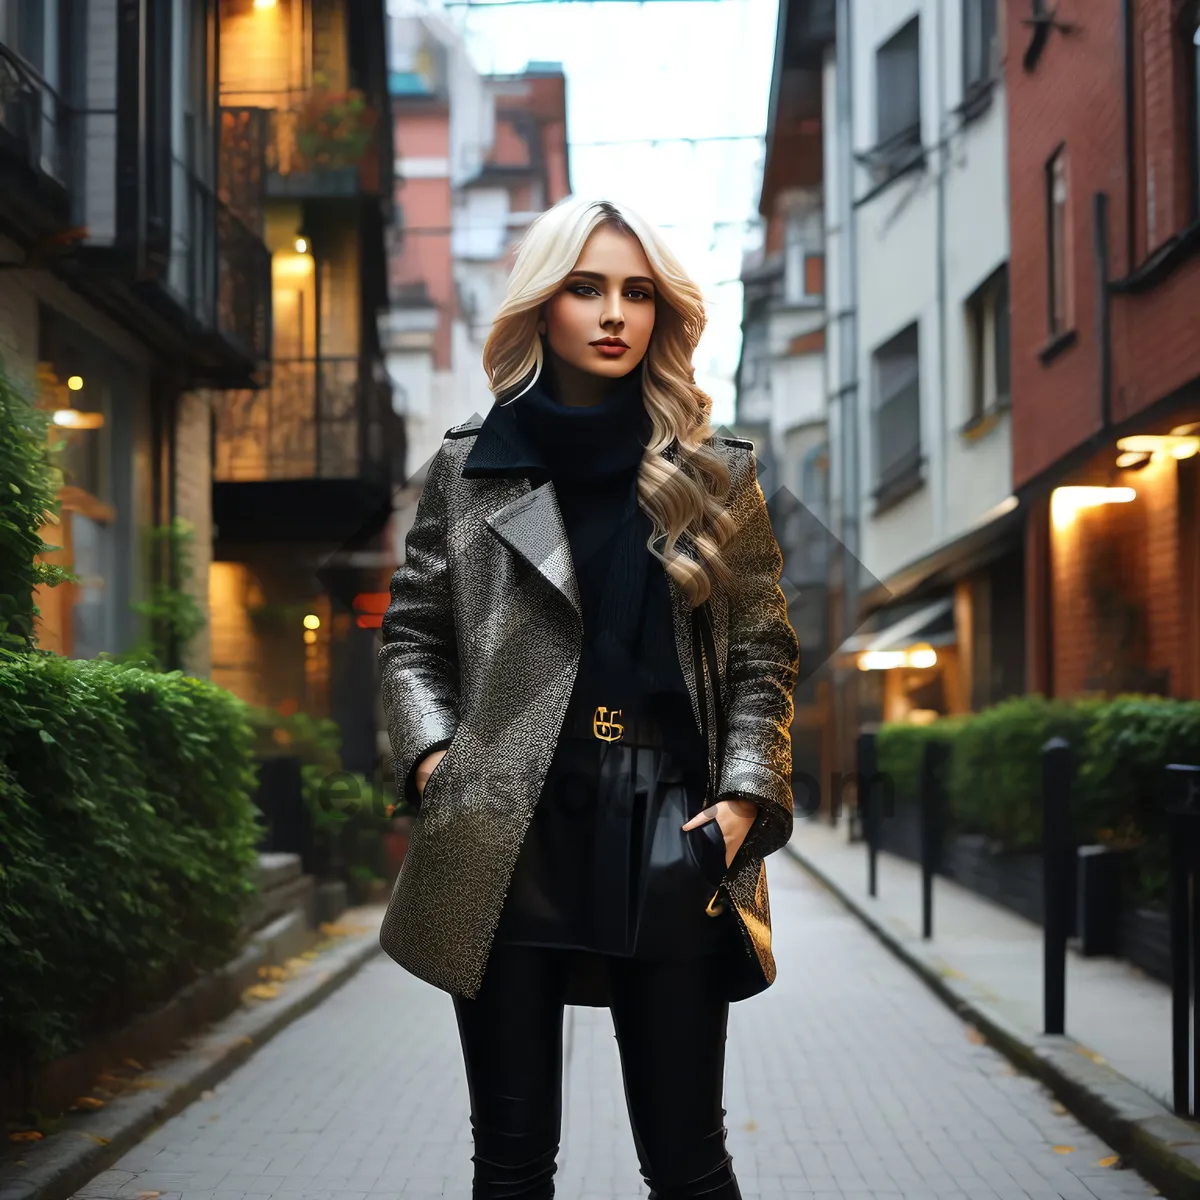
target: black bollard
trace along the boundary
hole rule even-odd
[[[863,731],[858,735],[856,747],[857,789],[857,806],[862,816],[863,829],[868,853],[868,895],[874,899],[877,894],[877,858],[879,839],[879,810],[880,800],[877,783],[877,758],[876,737],[875,733]]]
[[[939,868],[944,827],[946,775],[950,752],[949,744],[939,741],[930,741],[925,746],[922,762],[920,790],[920,839],[922,882],[922,937],[926,940],[932,939],[933,917],[933,879]]]
[[[1195,1116],[1196,1110],[1189,1072],[1189,1047],[1191,1051],[1193,1078],[1200,1082],[1200,1039],[1192,1018],[1193,969],[1200,965],[1200,917],[1191,887],[1200,864],[1200,767],[1173,763],[1164,770],[1170,852],[1169,916],[1172,987],[1172,1066],[1174,1109],[1178,1115]]]
[[[1073,760],[1070,745],[1063,738],[1053,738],[1044,745],[1042,757],[1044,944],[1044,1033],[1062,1035],[1065,1031],[1066,951],[1069,931],[1072,841],[1070,817]]]

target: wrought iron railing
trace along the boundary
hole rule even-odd
[[[219,335],[235,351],[262,364],[269,358],[271,341],[271,256],[261,238],[243,223],[186,164],[174,158],[172,192],[177,199],[172,218],[169,261],[165,281],[203,330]]]
[[[0,144],[11,153],[19,154],[32,169],[65,184],[67,127],[66,110],[58,95],[34,67],[8,46],[0,42]]]
[[[272,362],[270,385],[258,391],[233,391],[221,393],[216,400],[216,446],[214,479],[219,482],[251,482],[360,478],[382,467],[385,453],[383,398],[375,361],[351,357],[329,357],[317,359],[285,359]]]
[[[265,362],[270,356],[271,334],[271,256],[264,242],[218,199],[216,203],[216,225],[219,250],[216,318],[219,332],[256,361]]]

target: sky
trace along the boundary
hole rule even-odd
[[[757,216],[777,12],[777,0],[563,0],[489,6],[428,0],[427,8],[441,11],[461,33],[475,67],[486,73],[518,73],[531,61],[560,61],[566,77],[572,192],[626,203],[658,227],[704,293],[709,323],[695,356],[697,383],[714,398],[713,424],[732,423],[735,374],[739,355],[742,289],[738,283],[743,251],[761,243]],[[752,134],[743,140],[649,143],[629,139],[726,137]],[[593,146],[585,143],[616,140],[621,146]]]

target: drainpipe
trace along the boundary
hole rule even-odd
[[[838,224],[839,229],[838,272],[842,293],[838,298],[837,331],[839,350],[839,367],[836,392],[841,428],[841,492],[837,531],[842,546],[843,606],[841,637],[846,639],[858,626],[861,478],[859,445],[857,315],[857,265],[854,151],[852,50],[853,0],[837,0],[835,34]],[[834,671],[834,681],[841,698],[837,706],[842,719],[857,724],[855,698],[857,680],[847,680]]]
[[[1108,195],[1098,191],[1094,196],[1094,247],[1097,281],[1097,339],[1100,350],[1100,368],[1099,391],[1101,430],[1106,432],[1112,425],[1112,352],[1109,269],[1108,230]]]
[[[938,324],[938,380],[937,384],[935,446],[937,461],[932,472],[934,525],[934,543],[939,544],[945,539],[947,500],[947,377],[946,196],[946,178],[949,149],[945,125],[945,25],[943,0],[937,0],[937,45],[935,79],[937,126],[936,171],[936,273]]]
[[[173,376],[169,383],[166,418],[167,424],[167,528],[172,529],[178,512],[178,489],[177,485],[178,465],[178,426],[181,388],[178,378]],[[178,589],[181,585],[174,547],[173,535],[169,535],[165,547],[166,560],[164,572],[168,588]],[[177,670],[183,668],[181,648],[173,632],[168,647],[168,669]]]

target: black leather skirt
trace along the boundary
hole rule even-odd
[[[518,860],[495,939],[502,943],[552,946],[647,959],[669,960],[740,949],[734,911],[719,887],[725,871],[724,838],[715,820],[685,832],[680,826],[703,807],[706,785],[702,774],[685,766],[652,727],[640,726],[613,743],[569,729],[560,739]]]

